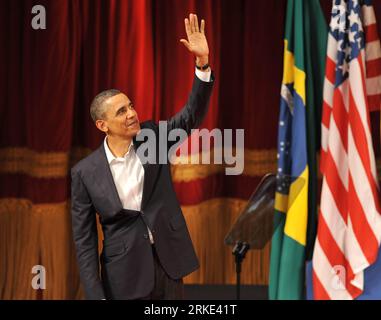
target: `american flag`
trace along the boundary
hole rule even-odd
[[[327,50],[326,76],[324,86],[324,98],[322,122],[322,136],[321,169],[323,176],[323,181],[318,223],[318,230],[313,257],[313,286],[315,299],[354,299],[364,291],[364,270],[376,260],[380,244],[381,234],[381,224],[379,191],[369,118],[370,106],[379,110],[380,76],[380,61],[381,53],[373,7],[369,1],[347,0],[334,0],[333,4]]]
[[[365,45],[365,54],[366,76],[366,91],[368,99],[370,111],[380,111],[381,101],[381,51],[375,14],[370,0],[367,0],[362,7],[363,21],[366,42]]]

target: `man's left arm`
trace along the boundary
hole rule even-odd
[[[186,104],[179,112],[168,120],[167,126],[168,130],[177,129],[182,129],[186,131],[189,136],[192,129],[199,127],[206,115],[208,110],[209,103],[214,81],[214,75],[210,72],[210,81],[207,82],[203,80],[196,74],[194,78],[192,89]]]
[[[203,19],[199,28],[197,15],[190,14],[189,19],[185,19],[185,28],[188,40],[182,39],[180,40],[196,58],[196,69],[192,89],[187,102],[180,112],[179,112],[167,121],[168,130],[177,129],[184,129],[189,135],[192,129],[199,126],[207,114],[209,102],[212,91],[214,80],[214,76],[209,66],[209,50],[207,41],[205,35],[205,22]]]

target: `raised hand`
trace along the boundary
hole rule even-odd
[[[193,14],[189,14],[189,21],[186,17],[185,22],[185,28],[188,40],[182,39],[179,41],[184,44],[186,48],[196,56],[196,63],[202,65],[208,64],[208,60],[209,50],[207,40],[205,36],[205,22],[202,18],[200,28],[199,27],[197,15]]]

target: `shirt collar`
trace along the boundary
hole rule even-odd
[[[127,152],[124,156],[125,157],[115,157],[108,146],[107,139],[107,135],[104,140],[104,147],[107,159],[109,164],[114,160],[125,160],[127,155],[128,155],[131,150],[131,149],[133,145],[133,141],[132,139]]]

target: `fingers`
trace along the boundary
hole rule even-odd
[[[201,31],[200,29],[201,33],[205,34],[205,20],[202,19],[201,22]]]
[[[186,33],[189,39],[189,35],[190,36],[192,32],[191,31],[190,22],[186,17],[185,22],[185,27]]]
[[[199,28],[198,18],[197,15],[193,14],[190,14],[189,16],[189,20],[188,18],[185,18],[184,23],[185,21],[185,27],[188,38],[192,33],[197,32],[205,33],[205,20],[202,19],[201,22],[201,27]]]
[[[194,20],[195,32],[199,32],[199,27],[197,15],[194,14],[193,17],[194,15]]]
[[[193,34],[195,31],[194,16],[195,15],[191,14],[189,16],[191,31]]]
[[[183,43],[186,48],[190,51],[191,51],[190,45],[188,41],[184,39],[181,39],[180,42]]]

